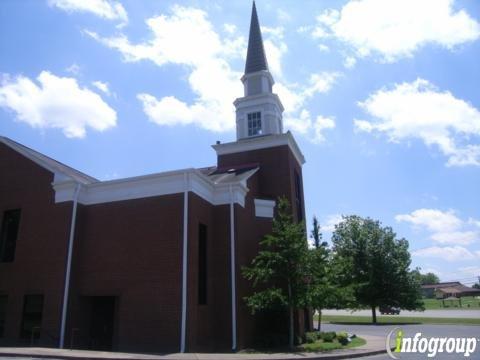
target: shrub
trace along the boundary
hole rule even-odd
[[[329,331],[331,332],[322,332],[320,336],[321,336],[321,339],[325,342],[332,342],[336,337],[336,333],[333,331]]]
[[[300,336],[296,336],[295,339],[294,343],[296,344],[294,345],[299,345],[303,344],[303,338]]]
[[[350,340],[347,333],[345,332],[341,332],[337,333],[337,338],[340,344],[345,345],[347,345],[350,341]]]
[[[306,343],[312,343],[316,342],[319,338],[319,333],[317,332],[306,332],[305,335]]]

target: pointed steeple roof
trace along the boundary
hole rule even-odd
[[[267,60],[265,54],[261,32],[256,9],[255,2],[254,0],[253,2],[251,20],[250,27],[248,48],[247,55],[245,70],[245,74],[251,73],[263,70],[268,70],[268,65]]]

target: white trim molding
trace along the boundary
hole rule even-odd
[[[231,267],[231,303],[232,339],[232,351],[236,351],[237,347],[237,325],[236,302],[236,276],[235,243],[235,228],[234,205],[234,193],[231,184],[229,188],[230,192],[230,245]]]
[[[188,192],[190,180],[189,175],[186,171],[184,174],[184,185],[183,226],[183,245],[182,268],[182,302],[181,325],[180,350],[183,354],[186,350],[186,328],[187,306],[187,288],[188,254]]]
[[[300,166],[305,163],[305,159],[293,136],[289,130],[288,132],[281,134],[275,134],[242,139],[238,141],[228,143],[212,145],[218,156],[221,155],[230,154],[261,149],[288,145]]]
[[[76,186],[73,200],[72,213],[69,238],[68,243],[67,262],[65,277],[64,291],[62,307],[61,320],[60,338],[59,343],[59,348],[63,349],[64,347],[65,334],[66,324],[67,312],[69,297],[70,285],[71,269],[73,250],[73,245],[75,234],[75,228],[76,224],[77,212],[78,196],[81,188],[81,184],[77,184]]]
[[[245,196],[249,190],[246,184],[248,178],[243,178],[237,181],[220,183],[216,183],[203,173],[196,169],[191,168],[182,170],[161,173],[109,181],[97,182],[91,184],[83,185],[78,197],[78,202],[84,205],[88,205],[143,198],[173,194],[179,194],[185,192],[184,183],[184,177],[186,173],[189,179],[187,191],[193,192],[205,200],[214,205],[220,205],[229,204],[231,200],[230,191],[230,185],[232,188],[234,201],[244,207],[245,205]],[[60,181],[56,181],[52,184],[55,191],[55,202],[58,203],[73,200],[76,186],[76,182],[72,180],[64,180]]]
[[[0,136],[0,143],[4,144],[28,159],[54,174],[55,181],[66,180],[73,180],[82,184],[87,184],[99,181],[98,180],[79,171],[63,164],[21,144],[14,141],[6,137]]]
[[[274,214],[275,201],[271,200],[258,199],[254,199],[255,209],[255,217],[273,218]]]

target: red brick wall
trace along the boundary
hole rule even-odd
[[[302,169],[289,147],[286,145],[276,147],[268,148],[218,156],[218,166],[223,167],[242,164],[253,163],[259,163],[260,167],[258,174],[258,196],[265,198],[276,199],[280,196],[286,196],[290,202],[294,214],[297,213],[293,199],[295,198],[295,191],[294,170],[296,170],[300,177],[302,185],[302,201],[303,199],[303,192]],[[303,216],[305,219],[305,210],[303,205]]]
[[[183,228],[183,194],[171,195],[93,205],[80,208],[74,252],[76,257],[72,274],[73,278],[70,327],[80,328],[80,332],[85,336],[88,332],[84,319],[89,317],[88,310],[81,307],[81,296],[118,296],[117,327],[114,336],[114,348],[123,351],[178,351],[180,346],[181,292]]]
[[[86,299],[92,296],[116,296],[116,325],[114,333],[114,349],[122,351],[178,351],[180,346],[182,279],[183,215],[183,193],[165,196],[85,206],[79,204],[75,238],[66,344],[69,345],[72,328],[80,329],[76,334],[77,345],[88,346],[90,308]],[[43,323],[44,332],[58,337],[63,290],[66,255],[71,216],[72,202],[54,204],[54,193],[51,186],[54,175],[0,144],[0,211],[21,207],[22,213],[15,263],[0,265],[0,293],[9,294],[6,327],[6,341],[18,339],[24,294],[42,293],[46,296]],[[225,351],[231,348],[230,217],[229,205],[213,206],[195,194],[189,193],[187,351]],[[243,299],[251,290],[250,284],[243,279],[241,268],[249,264],[257,253],[260,239],[271,230],[271,219],[255,217],[254,198],[276,198],[284,194],[291,201],[294,197],[294,168],[301,175],[301,168],[287,146],[272,148],[220,156],[217,163],[222,166],[253,162],[260,162],[260,169],[248,182],[249,191],[244,206],[235,205],[236,276],[237,282],[237,330],[238,348],[252,346],[257,335],[258,323],[247,308]],[[207,305],[198,305],[198,223],[208,225],[208,294]],[[41,339],[46,343],[47,337]]]
[[[235,226],[237,261],[236,265],[237,271],[237,299],[238,349],[254,346],[257,341],[268,333],[286,333],[287,329],[286,317],[282,318],[282,314],[274,314],[273,317],[260,315],[252,316],[251,311],[246,305],[244,297],[252,293],[251,283],[243,278],[242,271],[242,266],[248,266],[259,251],[259,243],[264,236],[271,232],[272,219],[255,217],[254,198],[277,200],[281,196],[286,196],[292,206],[292,210],[296,218],[294,173],[296,170],[302,180],[302,168],[287,145],[276,147],[218,156],[218,167],[224,167],[249,163],[259,163],[260,168],[248,181],[249,190],[245,203],[245,209],[238,205],[235,206],[236,222]],[[296,333],[301,336],[303,332],[303,311],[297,315]],[[303,202],[303,181],[302,186],[302,206],[303,218],[305,218],[305,210]]]
[[[229,205],[224,205],[215,207],[195,194],[190,193],[189,199],[188,276],[187,351],[228,351],[231,347],[231,305],[230,298],[231,294],[230,271],[230,244]],[[198,227],[199,223],[207,224],[207,305],[198,305]]]
[[[0,293],[8,295],[5,336],[1,343],[8,344],[18,344],[22,315],[24,294],[44,294],[44,304],[42,324],[42,334],[39,344],[55,345],[58,340],[64,281],[65,264],[72,209],[72,202],[58,204],[54,204],[54,192],[51,185],[53,181],[53,174],[4,145],[0,143],[0,223],[5,210],[21,208],[21,216],[14,262],[10,263],[0,263]]]

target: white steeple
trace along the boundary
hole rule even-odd
[[[272,92],[272,88],[274,81],[272,76],[269,71],[264,49],[255,3],[253,1],[247,56],[244,76],[241,79],[244,85],[244,97],[236,99],[234,102],[236,109],[236,120],[237,140],[258,136],[272,134],[279,134],[283,133],[282,113],[284,109],[278,96]]]

